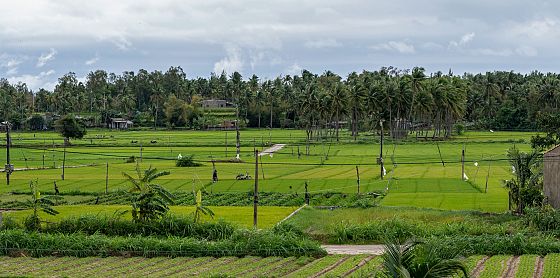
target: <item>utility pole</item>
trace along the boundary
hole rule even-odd
[[[7,185],[10,185],[10,176],[13,170],[13,165],[11,164],[10,155],[11,140],[10,131],[10,123],[8,122],[4,122],[4,124],[6,128],[7,133],[6,134],[6,151],[7,163],[5,166],[6,175],[6,179]]]
[[[66,152],[66,143],[64,146],[63,158],[62,169],[62,174],[61,176],[62,180],[65,180],[65,168]]]
[[[465,150],[463,146],[461,158],[462,170],[462,174],[461,178],[464,182],[465,180]]]
[[[308,190],[308,184],[306,180],[305,185],[305,204],[308,205],[309,205],[310,201],[310,198]]]
[[[106,184],[105,189],[105,194],[108,194],[108,190],[109,174],[108,176],[109,170],[109,164],[107,161],[106,166],[106,173],[105,186]]]
[[[258,216],[257,209],[258,211],[258,180],[259,172],[258,168],[259,160],[259,152],[255,150],[255,173],[254,192],[254,196],[253,209],[254,207],[253,216],[253,222],[255,230],[257,228]]]
[[[225,155],[226,159],[228,156],[228,150],[227,146],[228,144],[227,140],[228,142],[227,138],[228,140],[227,136],[228,138],[227,134],[228,134],[226,130],[225,137]]]
[[[382,181],[384,178],[384,171],[383,152],[383,142],[384,138],[383,125],[383,120],[380,120],[381,133],[380,140],[380,154],[379,158],[380,170],[380,175]]]
[[[357,193],[360,194],[360,182],[359,169],[357,165],[356,164],[356,168],[357,182]]]
[[[490,167],[491,161],[487,161],[489,162],[487,176],[486,175],[485,189],[485,193],[489,192],[488,191],[488,183],[490,171]]]

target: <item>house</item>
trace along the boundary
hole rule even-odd
[[[110,119],[109,128],[114,129],[128,129],[132,127],[133,126],[133,122],[122,118],[112,118]]]
[[[224,108],[231,107],[235,106],[232,103],[228,102],[225,100],[219,100],[212,99],[208,100],[203,100],[202,103],[202,107],[205,108]]]
[[[544,166],[543,170],[544,174],[543,192],[549,204],[556,209],[560,209],[560,158],[559,160],[560,152],[560,144],[552,149],[544,153],[543,162]]]

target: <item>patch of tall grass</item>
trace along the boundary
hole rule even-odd
[[[42,228],[42,232],[47,233],[62,233],[66,234],[81,233],[88,235],[99,234],[110,236],[120,236],[137,235],[141,236],[188,237],[207,240],[220,240],[228,238],[239,228],[233,224],[220,220],[213,222],[202,222],[196,223],[190,218],[168,215],[158,220],[143,222],[136,222],[123,218],[101,215],[84,215],[82,216],[65,218],[58,222],[54,223],[48,223]]]
[[[112,237],[99,234],[87,235],[82,233],[66,234],[54,233],[50,234],[34,232],[28,232],[20,229],[0,230],[0,255],[17,255],[38,257],[45,256],[75,256],[79,257],[92,256],[143,256],[147,257],[162,256],[189,256],[193,257],[208,256],[218,257],[229,256],[260,256],[264,257],[273,256],[287,257],[292,256],[307,256],[320,257],[326,255],[326,251],[316,242],[306,239],[297,238],[290,235],[282,235],[269,231],[247,230],[236,230],[229,239],[214,241],[210,241],[191,238],[169,237],[165,238],[139,235],[129,236],[120,236]]]
[[[471,236],[484,235],[507,235],[513,232],[513,227],[509,224],[493,224],[467,220],[444,223],[430,223],[422,221],[415,221],[408,219],[395,218],[387,220],[376,220],[361,224],[351,224],[343,222],[335,226],[329,236],[328,241],[339,243],[348,243],[375,242],[382,243],[385,239],[390,238],[398,239],[402,240],[414,237],[421,238],[434,236],[438,237],[443,236],[454,236],[467,235]],[[516,229],[525,230],[520,227],[516,227]]]

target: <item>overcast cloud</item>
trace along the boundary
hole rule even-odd
[[[444,0],[410,1],[401,0],[385,1],[349,0],[334,1],[308,0],[265,1],[179,0],[142,1],[138,0],[95,0],[85,1],[63,0],[20,0],[3,2],[0,12],[0,76],[12,82],[25,81],[34,91],[42,87],[52,89],[58,77],[71,71],[82,77],[92,70],[102,69],[119,74],[126,70],[166,70],[171,66],[181,66],[190,78],[199,76],[208,77],[211,72],[240,71],[244,77],[256,74],[266,79],[285,74],[297,74],[304,68],[319,73],[330,70],[344,76],[352,71],[372,70],[391,65],[401,68],[423,66],[430,72],[451,70],[455,73],[501,70],[528,72],[534,70],[558,72],[560,33],[560,3],[555,1],[481,1],[448,1]]]

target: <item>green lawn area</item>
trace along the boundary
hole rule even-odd
[[[341,143],[326,141],[313,141],[310,148],[310,156],[305,155],[305,130],[265,130],[250,129],[241,131],[241,158],[245,163],[215,162],[220,181],[212,185],[212,160],[232,159],[235,155],[235,131],[122,131],[90,130],[86,138],[81,140],[73,140],[73,146],[67,148],[66,166],[94,165],[86,167],[65,169],[65,181],[61,180],[62,169],[49,169],[14,172],[10,186],[5,186],[5,180],[0,181],[0,193],[28,190],[29,181],[37,179],[41,190],[52,192],[55,180],[61,192],[78,191],[100,193],[105,191],[106,163],[109,163],[109,191],[127,189],[122,172],[133,173],[136,163],[125,163],[126,158],[133,156],[139,157],[142,145],[142,167],[146,168],[150,166],[170,171],[171,175],[160,178],[160,183],[172,191],[190,191],[201,188],[214,192],[247,192],[253,189],[253,181],[239,181],[234,178],[238,173],[247,173],[254,177],[253,148],[261,150],[266,148],[267,142],[288,144],[285,148],[271,156],[262,156],[259,174],[259,191],[303,193],[306,181],[311,192],[330,192],[357,193],[356,178],[356,164],[360,168],[361,192],[380,191],[388,190],[388,195],[381,204],[389,206],[412,206],[459,210],[479,210],[493,212],[507,211],[507,193],[503,187],[502,180],[511,178],[511,169],[505,159],[507,150],[514,145],[522,150],[530,150],[529,141],[534,132],[468,132],[451,140],[438,142],[387,141],[384,149],[387,175],[381,181],[379,165],[375,165],[379,150],[376,136],[364,133],[356,143],[343,131]],[[13,138],[15,145],[11,154],[16,168],[42,167],[45,158],[45,167],[61,167],[63,154],[62,138],[54,132],[39,133],[14,133]],[[201,167],[191,168],[179,168],[174,165],[176,157],[180,155],[194,155],[196,160],[205,161]],[[462,182],[460,158],[463,145],[466,150],[465,170],[470,182]],[[5,161],[5,152],[0,152],[0,161]],[[488,193],[484,192],[488,175]],[[302,154],[298,157],[298,147]]]
[[[81,205],[79,206],[57,206],[55,209],[61,213],[53,217],[42,212],[39,214],[44,221],[55,222],[63,218],[74,217],[86,215],[96,215],[113,216],[117,212],[129,210],[131,206],[117,205]],[[222,206],[218,207],[209,207],[215,214],[214,219],[204,216],[202,221],[215,221],[221,219],[248,228],[253,226],[253,207],[233,207]],[[270,207],[259,207],[258,212],[258,228],[270,228],[293,212],[297,208],[289,207]],[[171,214],[188,217],[194,212],[194,207],[178,206],[172,206],[170,212]],[[18,221],[22,221],[32,212],[29,210],[23,210],[21,211],[15,211],[7,213],[8,216],[13,217]],[[131,218],[130,212],[123,215],[126,220]]]

